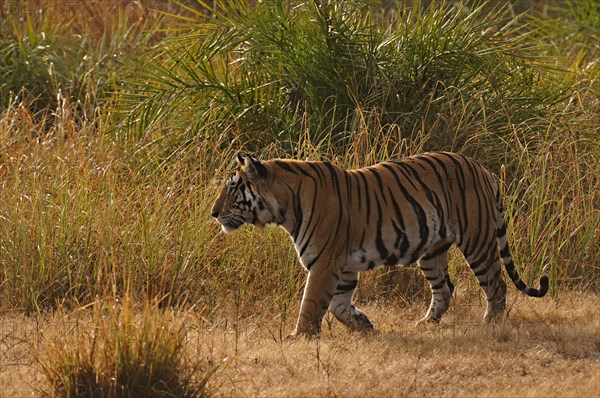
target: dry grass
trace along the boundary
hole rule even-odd
[[[424,302],[406,307],[373,302],[362,306],[377,324],[378,332],[371,336],[349,333],[339,322],[326,322],[321,339],[287,339],[283,336],[292,329],[293,316],[283,320],[279,312],[242,319],[225,316],[208,323],[195,311],[182,311],[176,317],[184,329],[187,354],[207,363],[217,364],[224,361],[208,384],[214,396],[236,396],[521,396],[536,397],[559,396],[586,397],[597,396],[600,391],[600,316],[597,310],[599,295],[591,293],[565,292],[554,299],[537,300],[524,297],[513,291],[509,299],[510,319],[503,326],[487,327],[479,324],[484,305],[459,289],[455,302],[441,326],[414,327],[414,321],[422,315]],[[91,330],[98,325],[83,310],[66,314],[32,317],[4,314],[0,326],[0,381],[4,395],[14,397],[31,396],[32,392],[48,387],[35,358],[50,344],[54,347],[61,342],[70,325]]]

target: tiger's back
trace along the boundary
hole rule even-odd
[[[261,226],[271,223],[279,225],[289,232],[301,261],[309,272],[296,329],[298,333],[317,334],[324,314],[328,307],[338,319],[353,329],[372,330],[372,324],[364,314],[352,305],[352,298],[358,282],[358,273],[381,266],[410,264],[417,261],[432,290],[431,306],[422,321],[438,321],[449,306],[453,288],[448,274],[447,251],[453,243],[462,251],[488,299],[485,321],[492,320],[504,312],[506,289],[498,263],[498,249],[510,277],[519,289],[532,296],[544,296],[548,287],[547,277],[542,278],[540,290],[529,288],[520,280],[510,256],[502,212],[502,202],[496,177],[478,162],[455,153],[437,152],[382,163],[366,168],[345,171],[327,162],[307,162],[278,159],[262,162],[250,157],[240,157],[241,166],[222,192],[213,209],[213,213],[226,230],[227,218],[233,213],[234,225],[249,223]]]
[[[497,196],[498,186],[494,175],[476,163],[470,164],[471,160],[455,154],[443,153],[432,153],[396,161],[385,162],[371,167],[346,172],[345,189],[353,194],[347,196],[348,215],[356,226],[362,224],[364,230],[349,231],[349,242],[358,243],[358,247],[352,247],[353,257],[357,257],[356,250],[367,249],[367,261],[362,265],[362,258],[352,259],[358,270],[370,269],[380,265],[410,264],[439,247],[441,242],[452,242],[460,246],[467,242],[464,248],[481,246],[481,242],[496,230],[497,214],[495,200],[488,200]],[[464,173],[465,168],[476,172]],[[372,243],[364,248],[364,241]],[[363,233],[372,239],[363,239]],[[491,228],[482,234],[485,227]]]

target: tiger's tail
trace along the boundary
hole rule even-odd
[[[497,229],[497,238],[500,255],[503,263],[508,274],[515,285],[519,290],[528,295],[534,297],[544,297],[549,288],[549,279],[547,275],[543,275],[540,279],[538,289],[527,286],[520,277],[515,267],[509,248],[506,232],[506,226],[503,215],[503,203],[499,188],[498,188],[496,201],[498,214]]]

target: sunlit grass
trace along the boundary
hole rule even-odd
[[[171,311],[161,311],[148,302],[139,310],[126,299],[111,305],[103,301],[95,303],[90,310],[79,310],[90,315],[70,320],[70,316],[59,314],[56,321],[56,328],[48,330],[43,340],[34,350],[49,387],[39,391],[41,397],[171,397],[194,398],[210,396],[207,383],[217,369],[219,364],[211,364],[203,358],[190,357],[184,348],[188,340],[184,318]]]

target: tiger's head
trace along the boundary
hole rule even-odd
[[[236,157],[238,166],[234,174],[224,183],[211,211],[211,215],[220,223],[224,232],[234,231],[247,222],[261,228],[268,224],[281,224],[283,220],[283,212],[275,196],[270,188],[273,184],[273,178],[269,165],[250,156],[237,153]]]

